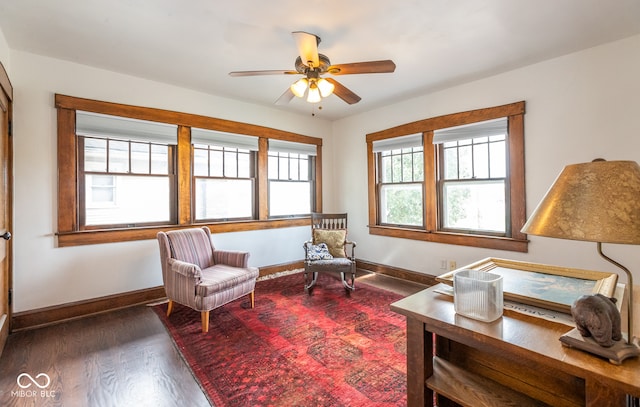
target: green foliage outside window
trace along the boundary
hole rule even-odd
[[[421,186],[417,188],[398,189],[387,191],[386,198],[387,203],[386,208],[387,211],[386,218],[388,224],[423,226],[423,209],[422,204],[423,200]]]

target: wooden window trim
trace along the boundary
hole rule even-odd
[[[369,234],[450,244],[522,252],[528,252],[528,237],[520,231],[526,220],[525,193],[524,128],[525,101],[505,105],[468,111],[421,120],[366,135],[368,167]],[[433,132],[438,129],[473,123],[503,117],[509,117],[509,157],[519,157],[509,160],[510,195],[511,205],[510,217],[512,237],[499,237],[437,231],[436,156],[437,146],[433,145]],[[425,176],[425,231],[401,227],[383,226],[378,224],[375,156],[372,142],[417,133],[423,133]]]
[[[283,219],[268,219],[267,182],[267,154],[268,138],[316,145],[317,151],[315,172],[316,178],[315,211],[322,211],[322,182],[321,175],[322,139],[267,127],[186,113],[107,102],[56,94],[55,103],[57,113],[58,205],[58,219],[57,246],[61,247],[116,242],[155,239],[158,232],[197,226],[208,226],[213,233],[260,230],[308,225],[308,216]],[[177,224],[137,228],[90,230],[80,231],[78,225],[78,196],[77,149],[75,129],[75,115],[77,110],[178,125],[177,170],[177,203],[178,219]],[[257,219],[225,222],[197,223],[193,221],[192,206],[192,162],[190,136],[191,127],[255,136],[259,137],[258,166],[256,173],[258,189],[257,197],[258,201]]]

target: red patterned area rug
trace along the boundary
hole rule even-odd
[[[347,296],[340,281],[328,275],[321,275],[311,297],[303,291],[303,274],[294,274],[256,282],[255,308],[251,310],[248,299],[237,300],[211,312],[209,333],[201,333],[200,314],[177,303],[171,316],[166,318],[166,303],[153,307],[173,338],[177,346],[214,406],[406,406],[406,334],[404,317],[390,311],[389,305],[402,297],[397,294],[360,283],[354,292]]]

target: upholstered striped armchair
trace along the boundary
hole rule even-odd
[[[167,315],[171,314],[174,302],[184,305],[201,312],[202,332],[208,332],[210,311],[241,297],[248,295],[252,309],[254,305],[254,288],[259,273],[257,268],[248,266],[249,252],[216,250],[212,244],[209,228],[204,227],[162,232],[158,232],[157,237],[159,244],[164,286],[169,301]]]

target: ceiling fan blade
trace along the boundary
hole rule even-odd
[[[301,31],[292,32],[292,33],[298,49],[302,62],[309,67],[319,67],[318,45],[320,42],[320,37],[316,36],[316,35]]]
[[[275,102],[276,105],[285,105],[289,103],[295,96],[289,87]]]
[[[229,75],[233,77],[250,76],[273,75],[285,75],[300,74],[296,71],[286,70],[260,70],[258,71],[237,71],[229,72]]]
[[[333,93],[344,101],[349,104],[354,104],[360,101],[362,98],[335,80],[331,78],[324,78],[335,86]]]
[[[396,66],[394,62],[390,60],[382,60],[378,61],[373,61],[353,63],[331,65],[326,71],[334,75],[356,74],[377,73],[390,73],[395,71]]]

